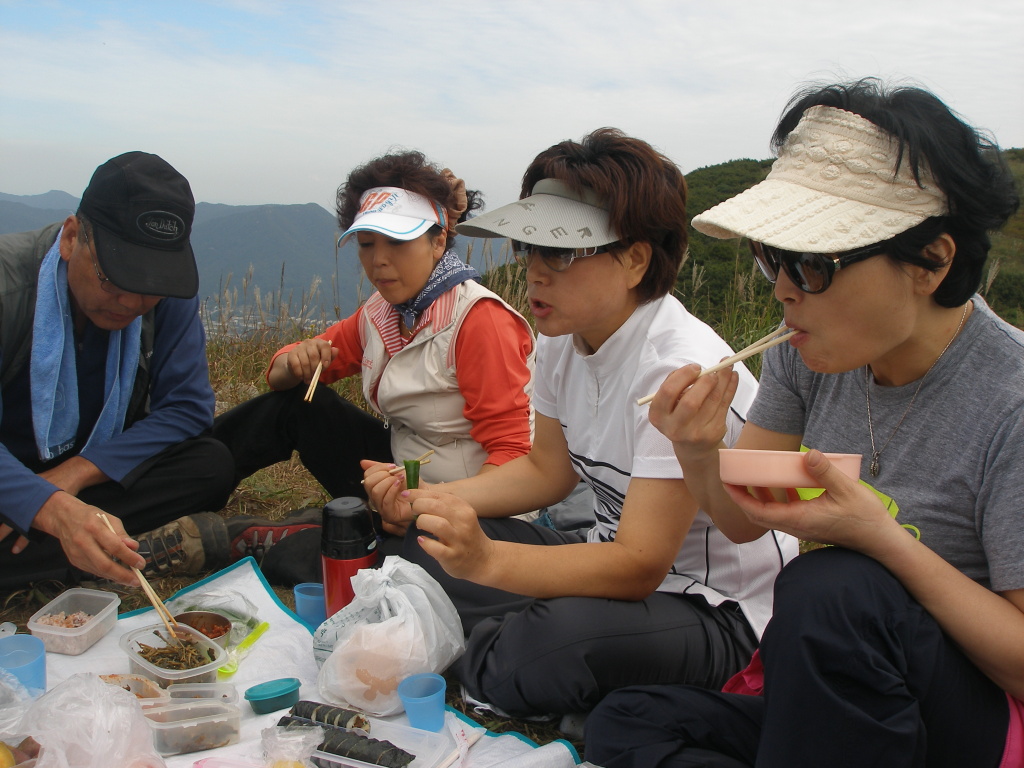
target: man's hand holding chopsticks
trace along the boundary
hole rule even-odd
[[[115,526],[115,532],[111,532],[97,515],[103,511],[90,505],[63,491],[58,491],[49,497],[36,515],[33,526],[57,538],[71,564],[77,568],[104,578],[129,586],[138,586],[139,582],[129,567],[145,568],[145,559],[136,552],[138,544],[127,536],[122,525],[116,517],[108,516]]]

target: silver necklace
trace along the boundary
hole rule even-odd
[[[870,393],[870,382],[871,372],[870,365],[865,367],[865,384],[867,416],[872,453],[869,470],[872,477],[876,477],[880,472],[879,459],[880,455],[887,447],[897,433],[913,405],[928,375],[941,359],[958,335],[966,319],[970,303],[968,302],[965,306],[959,323],[954,333],[940,353],[922,377],[910,401],[889,437],[881,448],[876,449],[875,438],[872,423]]]

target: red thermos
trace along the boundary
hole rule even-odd
[[[326,614],[329,618],[350,602],[354,596],[350,578],[360,569],[376,567],[378,559],[377,541],[369,510],[364,501],[356,497],[340,497],[329,502],[323,507],[321,554]]]

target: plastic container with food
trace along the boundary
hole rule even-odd
[[[193,658],[187,664],[197,661],[202,662],[187,668],[171,668],[159,665],[169,663],[161,660],[151,661],[139,654],[145,653],[153,659],[155,653],[177,655],[178,647],[175,643],[168,643],[169,633],[162,623],[129,631],[120,638],[119,645],[128,656],[130,672],[148,677],[164,687],[178,683],[214,683],[217,678],[217,668],[223,664],[227,657],[226,651],[200,632],[186,625],[178,625],[175,630],[180,640]]]
[[[220,701],[226,703],[238,703],[238,692],[233,684],[224,682],[215,682],[213,683],[189,683],[173,684],[167,687],[166,692],[172,701],[189,700],[205,700]]]
[[[196,610],[179,613],[173,617],[176,622],[186,624],[194,629],[198,630],[222,647],[226,647],[232,630],[232,623],[229,618],[217,612]]]
[[[386,741],[415,757],[407,768],[437,768],[455,748],[455,744],[444,729],[438,734],[371,717],[370,736],[380,741]],[[312,755],[316,765],[326,768],[364,768],[373,764],[357,759],[334,754],[318,749]]]
[[[78,587],[66,590],[34,614],[27,622],[28,631],[43,641],[46,651],[69,655],[77,655],[87,650],[115,626],[120,597],[112,592]]]
[[[170,698],[166,690],[151,679],[142,675],[132,674],[109,674],[100,675],[100,679],[109,684],[116,685],[134,695],[139,703],[143,710],[156,706],[163,706],[170,702]]]
[[[145,714],[153,730],[155,747],[162,757],[224,747],[239,742],[241,719],[241,712],[237,705],[219,701],[190,701],[173,703],[147,710]]]
[[[807,472],[804,464],[805,452],[737,449],[719,449],[720,477],[723,483],[752,487],[777,488],[820,488],[818,481]],[[824,453],[835,467],[852,479],[859,479],[862,456],[857,454]]]

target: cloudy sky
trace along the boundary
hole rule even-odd
[[[517,197],[521,174],[537,151],[607,124],[648,140],[687,171],[741,157],[767,158],[769,134],[789,96],[801,82],[873,75],[912,81],[931,89],[971,122],[992,132],[1003,147],[1024,147],[1024,4],[1019,0],[843,0],[515,0],[350,2],[346,0],[177,0],[166,2],[75,0],[0,1],[0,192],[31,195],[57,188],[80,196],[94,168],[111,156],[136,148],[160,154],[190,178],[197,200],[233,204],[316,202],[331,209],[335,190],[352,167],[392,148],[416,148],[460,174],[495,207]]]

